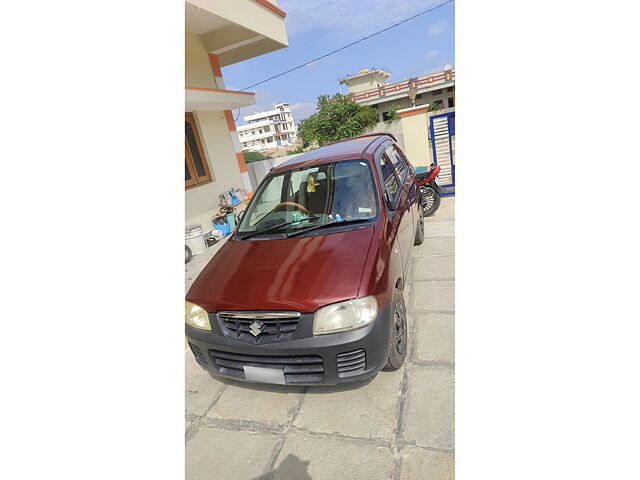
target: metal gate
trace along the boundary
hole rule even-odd
[[[432,147],[434,163],[441,167],[437,180],[441,190],[442,196],[450,196],[455,194],[455,112],[442,114],[429,117],[430,124],[429,128],[432,142]]]

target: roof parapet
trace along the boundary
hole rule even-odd
[[[346,77],[339,79],[340,84],[345,84],[354,79],[366,76],[373,75],[378,75],[388,79],[391,75],[391,73],[380,69],[365,69],[355,74],[346,76]]]

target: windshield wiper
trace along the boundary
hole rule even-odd
[[[306,221],[316,220],[321,217],[315,216],[310,216],[297,221],[284,222],[279,224],[249,233],[240,237],[241,240],[244,240],[260,234],[271,232],[286,226],[288,226]]]
[[[372,220],[372,218],[359,218],[357,219],[347,219],[335,220],[331,222],[323,224],[311,226],[311,227],[286,234],[287,238],[299,235],[314,230],[323,228],[342,224],[346,224],[366,222]]]

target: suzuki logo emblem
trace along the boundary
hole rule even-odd
[[[250,330],[250,333],[255,337],[256,337],[261,334],[264,328],[264,324],[261,320],[256,320],[249,326]]]

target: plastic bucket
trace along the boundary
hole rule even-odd
[[[204,238],[202,234],[197,235],[185,236],[185,241],[186,245],[190,247],[193,255],[202,253],[206,251],[206,244]]]

